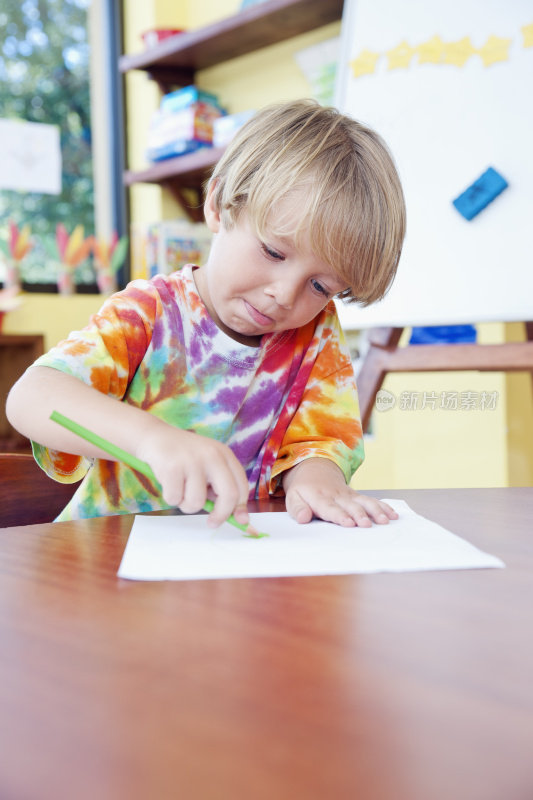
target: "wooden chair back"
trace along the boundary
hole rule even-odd
[[[37,464],[31,454],[13,453],[0,453],[0,527],[15,526],[51,522],[66,505],[73,495],[79,484],[62,484],[51,479]]]

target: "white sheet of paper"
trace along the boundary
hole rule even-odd
[[[118,573],[119,577],[140,580],[178,580],[291,576],[504,567],[502,560],[479,550],[468,542],[416,513],[402,500],[386,500],[399,513],[399,519],[384,525],[374,525],[370,528],[345,528],[318,520],[300,526],[285,513],[260,513],[250,515],[252,524],[259,530],[270,535],[259,539],[245,537],[235,526],[225,524],[215,530],[208,528],[205,515],[172,516],[136,516]]]
[[[60,145],[60,132],[58,126],[15,119],[0,119],[0,148],[4,156],[0,178],[0,189],[6,189],[39,193],[61,194],[62,161]]]

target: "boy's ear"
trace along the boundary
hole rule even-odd
[[[214,197],[216,184],[213,181],[209,186],[204,206],[204,215],[206,223],[212,233],[218,233],[221,224],[220,213],[216,205]]]

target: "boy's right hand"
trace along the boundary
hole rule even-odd
[[[110,458],[106,453],[49,419],[54,409],[148,463],[162,486],[163,496],[167,503],[189,514],[201,511],[208,497],[216,503],[209,517],[209,525],[218,526],[233,513],[239,523],[248,524],[249,520],[246,506],[249,492],[247,477],[241,464],[228,446],[198,434],[176,428],[148,412],[103,394],[75,377],[50,367],[35,366],[25,372],[10,391],[7,403],[8,417],[12,425],[30,439],[58,451],[82,455],[88,458]]]
[[[215,503],[213,511],[209,515],[208,525],[218,527],[233,513],[238,522],[246,525],[249,521],[247,503],[249,492],[248,482],[244,469],[232,451],[227,445],[199,434],[176,428],[151,416],[150,431],[144,431],[135,454],[149,464],[161,485],[164,500],[171,506],[176,507],[185,513],[196,513],[203,509],[206,499],[212,499]]]

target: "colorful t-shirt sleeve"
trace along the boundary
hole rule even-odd
[[[335,312],[328,316],[322,332],[321,343],[298,407],[287,428],[271,472],[270,491],[274,492],[279,483],[281,473],[308,458],[324,457],[331,460],[339,466],[348,482],[365,457],[355,377],[348,349]]]
[[[156,289],[147,281],[134,281],[124,290],[109,298],[97,314],[93,315],[88,326],[82,330],[72,332],[67,338],[38,359],[33,366],[44,366],[60,370],[77,378],[101,392],[117,399],[122,399],[132,378],[142,359],[150,342],[160,299]],[[36,460],[49,476],[61,482],[70,483],[79,481],[86,473],[92,463],[81,456],[54,451],[32,441],[33,454]]]

